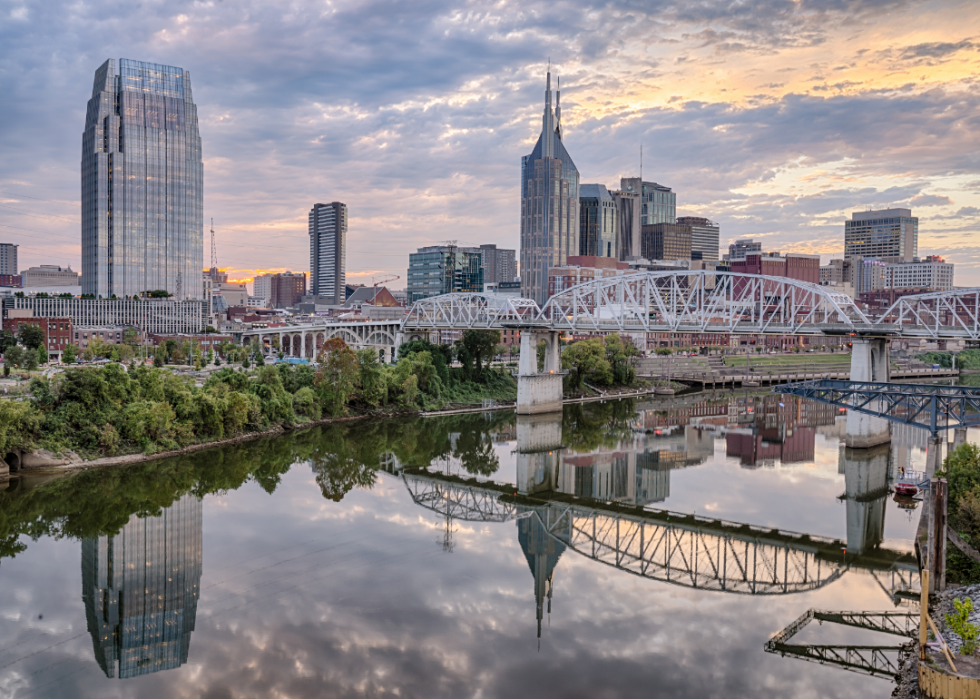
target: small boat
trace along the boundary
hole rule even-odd
[[[899,477],[895,484],[894,489],[896,494],[909,497],[917,495],[919,490],[919,485],[924,479],[924,473],[909,469],[899,469]]]

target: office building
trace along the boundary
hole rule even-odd
[[[307,282],[305,273],[298,273],[287,272],[273,275],[270,284],[270,304],[272,308],[283,309],[296,306],[307,292]]]
[[[819,284],[820,278],[820,256],[796,253],[788,253],[784,255],[777,253],[748,253],[744,259],[731,261],[731,271],[737,273],[761,275],[776,277],[784,277],[815,284]]]
[[[820,267],[820,283],[823,285],[831,285],[850,282],[852,281],[851,271],[853,259],[833,259],[828,264]]]
[[[718,224],[702,217],[678,217],[677,224],[691,227],[692,245],[691,259],[715,262],[719,261],[719,250],[720,228]]]
[[[733,262],[741,260],[745,260],[746,256],[751,253],[756,253],[761,254],[762,250],[762,246],[761,242],[757,242],[750,239],[737,240],[729,246],[729,253],[724,258],[730,262]]]
[[[580,223],[579,228],[579,256],[618,257],[618,211],[616,202],[605,186],[600,184],[581,184],[579,198]]]
[[[648,260],[690,260],[692,248],[692,234],[690,226],[673,223],[658,223],[650,225],[643,225],[641,231],[641,256]]]
[[[109,59],[96,71],[92,95],[88,103],[82,150],[82,292],[100,298],[132,296],[148,290],[166,290],[179,299],[203,299],[203,164],[196,106],[193,101],[189,73],[180,68],[124,59]]]
[[[330,305],[338,305],[344,303],[346,286],[345,265],[348,216],[346,203],[333,202],[329,204],[315,204],[309,215],[310,257],[310,294],[325,297]]]
[[[911,262],[918,254],[918,217],[913,217],[910,209],[897,208],[885,210],[854,212],[850,221],[845,221],[845,257],[874,258],[890,263]]]
[[[84,539],[82,543],[82,596],[96,660],[106,677],[125,679],[179,667],[188,661],[191,635],[195,628],[203,559],[202,530],[202,501],[194,495],[186,495],[155,517],[133,517],[116,535]]]
[[[480,246],[484,276],[484,283],[512,283],[517,277],[516,252],[512,249],[498,249],[496,245],[488,244]]]
[[[642,223],[642,203],[640,193],[628,189],[629,185],[628,178],[622,178],[620,190],[612,193],[617,209],[617,244],[620,260],[640,256]]]
[[[882,260],[874,258],[866,258],[864,259],[854,260],[855,280],[854,288],[856,294],[860,294],[886,288],[888,287],[888,263]]]
[[[70,267],[64,268],[57,265],[42,265],[24,270],[20,273],[23,281],[23,286],[29,288],[38,287],[79,286],[79,276],[77,272],[72,271]]]
[[[407,283],[408,303],[412,304],[419,300],[438,295],[457,292],[482,292],[484,283],[483,254],[481,248],[462,248],[455,246],[431,246],[420,248],[409,256],[409,267],[407,273]]]
[[[1,299],[5,317],[23,317],[46,318],[70,318],[74,326],[108,326],[113,325],[132,326],[149,333],[197,333],[203,331],[208,321],[208,303],[202,300],[142,299],[123,298],[118,300],[24,296],[25,297],[8,296]]]
[[[636,192],[641,194],[641,225],[652,225],[660,223],[676,223],[676,193],[672,192],[671,188],[652,182],[643,181],[639,178],[621,178],[621,190],[629,192]]]
[[[23,278],[19,275],[0,274],[0,287],[19,288],[23,288]]]
[[[547,297],[548,269],[565,264],[568,255],[575,255],[579,249],[579,173],[563,144],[560,120],[560,89],[557,94],[554,111],[552,107],[551,75],[549,70],[547,77],[542,132],[531,154],[522,158],[521,202],[521,240],[520,265],[523,296],[543,305]]]
[[[941,256],[929,256],[923,259],[916,258],[911,262],[896,263],[888,265],[886,272],[886,288],[893,289],[926,288],[936,291],[943,291],[952,290],[954,286],[954,264],[946,262]]]
[[[6,243],[0,243],[0,275],[6,276],[8,275],[12,276],[18,274],[18,245]]]
[[[566,264],[549,270],[548,297],[552,296],[579,284],[601,279],[630,273],[630,264],[605,256],[568,256]]]

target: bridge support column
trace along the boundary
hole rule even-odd
[[[967,428],[954,428],[954,434],[953,449],[957,448],[966,442],[967,434]]]
[[[934,435],[929,438],[927,447],[926,462],[926,476],[930,478],[934,477],[937,471],[943,469],[943,447],[946,440],[944,436],[940,435]]]
[[[560,346],[559,333],[555,331],[539,333],[526,330],[521,333],[518,380],[517,413],[526,415],[561,411],[563,403],[562,375],[560,364]],[[540,373],[537,366],[537,343],[539,338],[546,341],[544,368]]]
[[[890,378],[888,338],[854,338],[852,345],[850,380],[868,382],[888,382]],[[845,445],[851,448],[868,448],[888,443],[891,439],[888,420],[853,411],[848,411]]]
[[[856,449],[846,448],[842,454],[846,493],[847,554],[862,555],[881,543],[883,536],[886,498],[888,494],[889,454],[890,450],[887,444],[870,449]]]
[[[528,415],[517,415],[517,438],[516,483],[520,494],[530,495],[556,490],[562,443],[562,414],[555,412],[546,414]]]

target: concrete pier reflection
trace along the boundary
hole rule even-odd
[[[847,548],[849,554],[864,555],[880,545],[883,538],[886,499],[889,493],[890,448],[888,444],[869,449],[844,448],[840,455],[845,481]]]
[[[202,500],[187,494],[156,517],[132,517],[118,534],[82,540],[82,586],[88,631],[91,635],[96,660],[107,677],[129,678],[178,667],[187,662],[191,635],[194,630],[202,569]]]

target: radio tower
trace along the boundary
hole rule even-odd
[[[213,225],[213,217],[211,220],[211,227],[210,231],[211,237],[211,262],[212,274],[216,274],[218,266],[216,250],[215,232]]]

